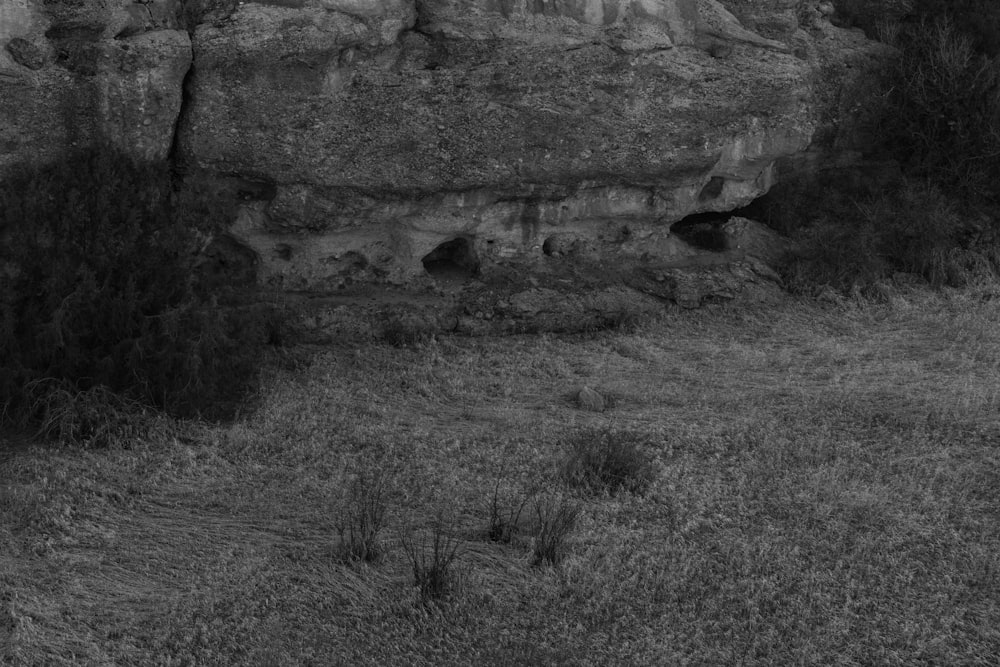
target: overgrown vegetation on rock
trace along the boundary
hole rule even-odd
[[[268,339],[269,319],[259,310],[230,308],[224,289],[209,294],[198,283],[198,250],[212,231],[206,202],[178,198],[165,164],[139,164],[108,148],[73,155],[62,163],[31,170],[5,183],[0,192],[0,416],[5,423],[42,425],[51,421],[52,396],[71,396],[86,391],[91,398],[107,394],[94,391],[103,387],[131,400],[179,414],[206,414],[239,400],[241,392],[253,382],[258,363],[260,345]],[[114,410],[111,403],[100,409]]]

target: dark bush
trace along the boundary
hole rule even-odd
[[[861,27],[869,37],[877,38],[885,28],[904,19],[912,12],[912,0],[835,0],[834,5],[836,9],[835,22],[845,27]]]
[[[0,185],[0,404],[4,422],[38,423],[39,397],[26,395],[25,388],[38,381],[71,394],[104,386],[126,397],[178,414],[204,414],[223,404],[233,404],[254,379],[261,343],[267,339],[271,321],[257,308],[226,308],[225,294],[206,295],[196,280],[199,247],[215,230],[196,213],[201,210],[174,195],[169,171],[164,164],[139,164],[108,148],[79,154],[59,164],[31,170]]]
[[[969,38],[976,53],[992,57],[1000,54],[1000,5],[994,0],[912,0],[909,22],[913,23],[946,19],[954,25],[956,32]]]
[[[569,449],[561,474],[569,485],[595,493],[615,494],[622,490],[637,493],[643,493],[653,481],[655,473],[651,456],[645,451],[646,439],[640,435],[629,432],[610,429],[589,428],[580,431],[565,439],[562,443]]]
[[[884,189],[850,188],[842,184],[814,184],[810,187],[782,186],[773,195],[779,202],[768,209],[777,225],[787,228],[800,247],[800,254],[781,269],[791,291],[809,293],[819,286],[828,285],[842,292],[877,293],[877,284],[899,272],[918,275],[934,286],[960,286],[979,278],[990,278],[993,270],[987,249],[976,247],[975,239],[979,231],[970,214],[966,213],[938,187],[926,180],[906,179],[892,187]]]
[[[899,163],[902,178],[880,183],[830,182],[829,175],[800,187],[782,183],[760,208],[761,218],[797,239],[803,254],[783,269],[791,288],[809,292],[818,285],[829,285],[841,291],[881,293],[877,283],[899,272],[920,275],[931,284],[958,286],[995,273],[997,223],[1000,198],[1000,100],[1000,4],[991,0],[836,0],[839,19],[865,28],[896,48],[871,75],[870,84],[854,106],[863,111],[859,128],[875,156]]]
[[[993,57],[1000,52],[1000,5],[994,0],[833,0],[836,10],[835,21],[844,26],[863,28],[869,37],[883,39],[916,26],[923,22],[933,22],[940,19],[945,19],[954,25],[957,33],[968,37],[977,53]]]
[[[907,174],[928,179],[963,196],[996,201],[1000,194],[996,180],[1000,164],[1000,58],[991,58],[978,52],[970,34],[959,30],[949,18],[943,17],[903,27],[894,41],[899,50],[897,57],[890,60],[885,69],[881,112],[875,116],[875,134],[888,154],[900,161]]]

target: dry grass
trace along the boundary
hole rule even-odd
[[[981,291],[895,294],[886,304],[827,307],[792,300],[760,312],[727,306],[673,314],[633,330],[578,337],[548,336],[439,340],[400,350],[378,345],[321,351],[307,370],[274,376],[255,416],[228,427],[187,426],[171,435],[102,451],[25,448],[0,453],[0,635],[0,661],[27,665],[94,664],[415,664],[998,664],[1000,658],[1000,327],[1000,301]],[[531,539],[492,543],[483,533],[500,470],[507,488],[573,493],[558,487],[565,435],[590,428],[642,434],[657,474],[644,494],[581,496],[579,515],[558,566],[534,568]],[[343,561],[336,529],[346,488],[365,470],[385,475],[382,557],[377,564]],[[402,537],[425,532],[446,512],[463,586],[440,604],[420,605]],[[584,383],[615,395],[615,408],[603,413],[581,412],[565,396]]]

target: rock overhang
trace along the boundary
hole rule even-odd
[[[275,185],[273,199],[242,204],[233,232],[260,254],[263,282],[287,288],[326,289],[343,283],[342,273],[325,273],[342,256],[365,256],[365,275],[403,284],[424,274],[420,258],[456,238],[469,238],[485,261],[538,255],[545,238],[569,230],[600,242],[627,221],[634,229],[663,226],[699,211],[737,209],[771,187],[775,159],[804,150],[815,126],[809,98],[811,65],[772,43],[737,31],[724,59],[696,46],[700,12],[713,11],[710,33],[719,40],[735,21],[720,5],[686,0],[568,0],[564,2],[428,0],[412,13],[404,2],[307,3],[300,9],[245,3],[228,22],[199,27],[194,40],[195,68],[179,139],[183,157],[197,174],[240,173],[262,175]]]
[[[223,3],[181,31],[166,0],[135,6],[125,0],[53,9],[34,0],[0,0],[18,28],[5,37],[51,46],[80,36],[51,29],[94,25],[95,71],[73,71],[70,62],[44,62],[37,72],[18,62],[11,66],[22,90],[0,102],[2,146],[15,146],[2,160],[33,143],[49,156],[91,135],[109,137],[143,157],[174,159],[191,182],[220,183],[233,208],[228,238],[256,254],[259,281],[280,289],[333,290],[361,281],[417,285],[426,274],[424,259],[460,240],[485,268],[493,263],[588,254],[606,257],[655,255],[666,262],[687,260],[692,250],[670,235],[670,225],[692,214],[738,209],[772,187],[776,160],[803,152],[817,127],[816,62],[791,46],[798,33],[786,2],[754,3],[754,22],[743,25],[731,12],[748,3],[708,0],[325,0],[275,0]],[[749,28],[774,24],[762,35]]]

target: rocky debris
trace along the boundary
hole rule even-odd
[[[600,393],[584,385],[576,394],[576,399],[578,407],[583,410],[595,412],[604,412],[606,408],[606,403],[604,398]]]

